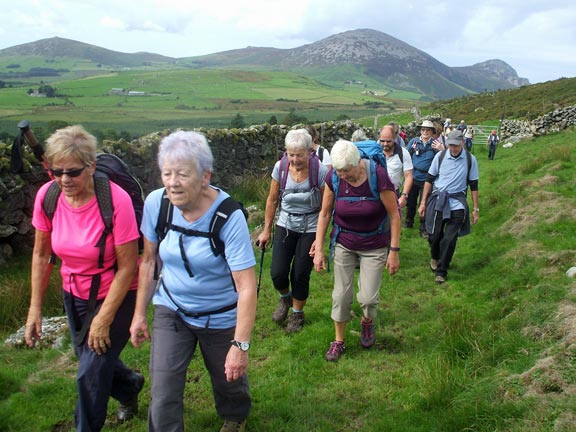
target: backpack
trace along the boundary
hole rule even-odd
[[[141,185],[131,172],[128,166],[119,158],[113,154],[101,153],[96,155],[96,170],[93,178],[96,198],[104,226],[104,230],[95,246],[99,247],[98,268],[104,268],[104,255],[107,236],[112,232],[113,224],[114,205],[111,194],[110,181],[114,182],[130,195],[139,227],[141,222],[144,204],[143,193]],[[92,278],[89,296],[87,313],[82,327],[77,334],[74,343],[81,345],[91,324],[93,318],[95,314],[96,302],[101,280],[101,274],[95,274]],[[57,183],[53,182],[49,187],[42,203],[43,210],[50,221],[52,221],[56,210],[61,191]],[[54,263],[56,256],[53,252],[49,262]],[[138,246],[142,247],[142,235],[140,235]]]
[[[247,220],[248,218],[248,213],[241,202],[235,200],[229,196],[221,202],[214,213],[209,225],[210,231],[206,232],[188,229],[172,224],[174,209],[174,205],[170,202],[165,187],[162,196],[162,200],[155,230],[158,237],[158,243],[164,240],[169,230],[173,230],[178,232],[182,235],[204,237],[209,239],[212,251],[216,257],[225,253],[224,243],[220,238],[220,232],[230,215],[235,211],[240,209]]]
[[[215,211],[209,225],[209,232],[199,231],[185,228],[172,224],[172,220],[174,211],[174,205],[169,201],[166,189],[163,190],[161,205],[155,230],[158,237],[158,244],[165,238],[169,230],[173,230],[180,233],[180,249],[185,268],[190,277],[194,277],[185,254],[182,238],[183,235],[204,237],[209,239],[211,248],[215,256],[222,254],[225,258],[225,246],[220,237],[220,232],[232,213],[239,209],[241,210],[245,218],[248,219],[248,213],[241,202],[236,201],[230,196],[224,199],[219,205]],[[215,310],[196,312],[192,312],[185,309],[173,298],[163,280],[159,276],[159,269],[158,262],[156,262],[154,273],[154,279],[159,281],[166,294],[179,311],[184,315],[191,318],[199,318],[205,316],[223,313],[234,309],[238,306],[236,302]],[[234,281],[231,275],[233,285]]]
[[[334,168],[332,171],[332,184],[335,200],[356,201],[367,200],[376,201],[380,201],[380,194],[378,190],[377,165],[378,158],[364,157],[370,153],[360,151],[361,157],[367,160],[366,168],[368,180],[372,196],[368,197],[347,197],[349,196],[340,197],[339,192],[340,178]],[[335,204],[332,210],[332,218],[334,230],[330,243],[328,265],[333,258],[335,245],[338,236],[340,232],[352,232],[357,235],[364,236],[369,236],[377,234],[384,234],[390,230],[389,223],[389,218],[388,213],[376,230],[364,233],[346,230],[342,228],[334,222]],[[380,148],[380,153],[383,157],[384,163],[383,167],[386,168],[385,161],[380,144],[375,142]],[[353,144],[366,143],[370,141],[360,141]],[[361,144],[367,146],[369,144]]]
[[[361,141],[354,142],[359,151],[361,158],[372,160],[382,167],[386,168],[386,157],[384,156],[382,147],[379,142],[372,140],[367,140]],[[403,156],[401,156],[401,157],[403,161]],[[396,153],[396,147],[395,150]]]
[[[103,268],[103,264],[106,238],[112,231],[113,227],[113,221],[114,205],[112,201],[110,185],[110,181],[114,182],[128,193],[132,201],[138,227],[139,227],[142,219],[144,203],[143,190],[140,184],[125,162],[115,155],[107,153],[99,153],[96,157],[96,170],[94,176],[94,181],[95,193],[102,220],[105,227],[99,240],[95,246],[100,248],[98,263],[98,268]],[[43,211],[51,222],[55,213],[61,191],[58,185],[54,181],[50,186],[46,194],[42,203]],[[139,240],[139,248],[142,249],[142,235]]]
[[[318,178],[321,163],[319,158],[315,151],[309,153],[308,159],[309,183],[310,189],[308,190],[314,194],[320,206],[321,205],[320,198],[320,194]],[[289,193],[293,191],[292,189],[286,189],[286,186],[289,173],[289,161],[286,151],[280,160],[279,171],[279,181],[280,185],[278,199],[278,208],[281,208],[282,198],[285,192]],[[306,192],[306,190],[299,190],[299,192]],[[312,213],[317,213],[315,209]],[[319,206],[317,210],[319,211]]]

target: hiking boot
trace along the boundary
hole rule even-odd
[[[433,259],[431,259],[430,262],[430,268],[433,272],[437,270],[439,264],[439,260]]]
[[[292,305],[292,296],[290,295],[285,297],[280,297],[278,305],[272,316],[273,321],[279,323],[285,321],[287,317],[289,310]]]
[[[373,320],[367,321],[361,320],[361,328],[360,345],[364,348],[369,348],[373,346],[375,342],[376,338],[375,333],[375,328]]]
[[[446,283],[445,282],[446,280],[444,276],[438,275],[435,278],[435,283],[440,284]]]
[[[225,420],[223,425],[220,430],[220,432],[243,432],[245,429],[246,424],[246,420],[245,420],[241,422],[237,422],[229,420]]]
[[[117,418],[120,423],[123,423],[133,418],[138,412],[138,396],[143,387],[145,379],[140,373],[135,372],[134,376],[131,380],[135,390],[135,392],[132,397],[128,400],[120,403],[118,407],[117,414]]]
[[[332,362],[337,361],[341,355],[342,354],[343,354],[345,350],[345,346],[343,341],[333,341],[331,344],[329,349],[325,355],[325,359]]]
[[[420,234],[421,238],[428,240],[429,236],[429,234],[425,231],[421,231]]]
[[[289,318],[288,321],[285,331],[288,333],[295,333],[301,331],[304,325],[304,312],[292,312],[292,313]]]

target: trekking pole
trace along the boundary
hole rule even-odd
[[[49,163],[44,153],[44,149],[34,134],[30,126],[30,122],[27,120],[23,120],[18,123],[18,126],[21,134],[30,147],[35,156],[42,164],[45,170],[51,179],[53,179],[52,175],[49,168]]]
[[[263,268],[264,256],[266,249],[267,248],[262,248],[261,251],[260,264],[258,281],[257,286],[257,298],[259,295],[259,293],[261,285],[262,274]],[[260,246],[260,242],[257,240],[255,244],[258,248]]]

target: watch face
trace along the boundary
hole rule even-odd
[[[249,350],[250,346],[251,345],[247,342],[241,342],[240,345],[240,349],[244,351],[245,351]]]

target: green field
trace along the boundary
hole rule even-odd
[[[292,110],[312,121],[330,120],[342,115],[353,118],[390,112],[413,105],[413,101],[384,98],[392,92],[383,88],[374,89],[374,94],[365,94],[365,87],[357,85],[331,86],[311,78],[290,73],[222,70],[196,70],[178,68],[170,70],[109,70],[93,71],[84,78],[74,78],[75,72],[66,73],[64,78],[72,75],[72,79],[53,80],[49,83],[56,91],[56,98],[30,96],[29,91],[39,89],[41,82],[19,83],[0,89],[0,132],[14,133],[15,124],[25,117],[39,127],[51,122],[81,123],[88,127],[110,128],[142,134],[165,128],[184,127],[225,127],[237,113],[241,113],[249,123],[265,123],[273,114],[280,120]],[[397,97],[410,95],[393,94]],[[73,65],[63,63],[61,67]]]

